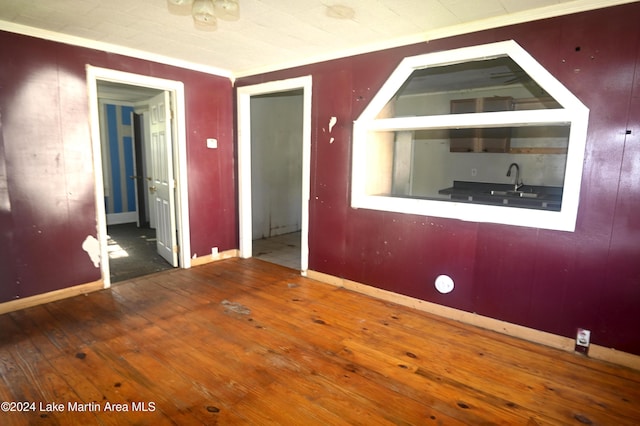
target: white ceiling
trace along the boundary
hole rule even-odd
[[[631,2],[627,0],[240,0],[241,19],[234,22],[220,21],[216,32],[195,30],[190,16],[179,16],[168,12],[167,0],[0,0],[0,29],[43,37],[198,69],[213,73],[235,77],[421,41],[492,27]],[[327,16],[327,5],[349,6],[356,13],[352,19],[338,19]]]

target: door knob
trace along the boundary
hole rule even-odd
[[[149,192],[151,193],[155,193],[157,189],[155,186],[150,186],[149,188]]]

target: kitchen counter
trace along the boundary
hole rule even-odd
[[[439,191],[440,194],[448,195],[452,201],[473,203],[477,204],[500,205],[515,207],[521,207],[555,211],[559,211],[561,206],[563,188],[559,187],[527,185],[520,187],[518,191],[514,191],[514,184],[508,184],[480,182],[454,181],[453,186]]]

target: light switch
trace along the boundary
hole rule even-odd
[[[217,139],[213,138],[208,138],[207,141],[207,148],[216,149],[218,145],[217,144]]]

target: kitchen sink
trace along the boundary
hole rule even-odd
[[[451,201],[468,203],[494,205],[559,211],[562,203],[562,187],[557,187],[534,185],[522,185],[516,191],[513,184],[508,184],[488,182],[480,182],[454,181],[454,186],[437,191],[441,194],[447,195]]]

